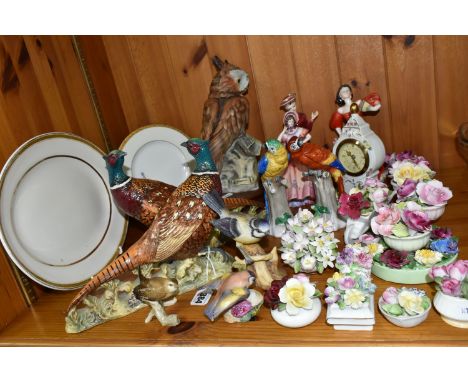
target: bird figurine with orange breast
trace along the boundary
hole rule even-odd
[[[152,223],[155,217],[163,206],[176,187],[157,180],[134,178],[127,176],[123,169],[124,159],[126,152],[119,150],[114,150],[104,157],[109,177],[110,190],[115,203],[122,212],[148,226]]]
[[[319,145],[309,142],[305,142],[301,137],[292,137],[287,144],[287,149],[291,156],[291,159],[303,164],[309,168],[315,170],[322,170],[330,172],[334,180],[337,183],[339,195],[344,192],[343,178],[342,173],[346,171],[343,166],[331,151]]]
[[[245,71],[231,64],[227,61],[223,61],[216,55],[213,59],[213,63],[216,68],[217,72],[211,83],[208,98],[204,105],[203,112],[201,138],[210,141],[210,151],[217,167],[221,172],[224,155],[236,139],[245,134],[249,119],[249,100],[244,96],[248,89],[249,83],[249,76]]]
[[[221,194],[221,185],[219,175],[210,153],[209,142],[196,138],[192,138],[182,144],[196,160],[196,166],[191,176],[175,189],[160,210],[157,217],[143,236],[124,253],[91,279],[74,298],[69,306],[69,310],[81,302],[84,297],[104,283],[111,280],[144,264],[172,260],[178,260],[196,256],[209,238],[212,230],[211,221],[216,217],[216,213],[203,201],[203,195],[215,190]]]

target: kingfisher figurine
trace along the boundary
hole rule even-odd
[[[276,237],[280,237],[285,231],[285,224],[288,218],[292,216],[288,203],[286,192],[287,181],[282,176],[288,167],[289,159],[289,155],[285,147],[276,139],[269,139],[265,144],[267,151],[261,158],[258,165],[258,171],[261,177],[265,192],[265,202],[270,228],[270,234]]]
[[[211,221],[216,217],[216,213],[203,201],[203,195],[215,190],[221,194],[221,185],[219,175],[209,149],[209,142],[196,138],[192,138],[182,144],[196,160],[196,166],[191,176],[175,189],[160,210],[158,216],[141,238],[124,253],[91,279],[73,299],[68,309],[69,310],[81,302],[83,298],[102,284],[138,267],[144,264],[172,260],[178,260],[196,256],[209,238],[212,230]]]

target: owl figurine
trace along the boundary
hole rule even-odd
[[[212,61],[217,71],[211,83],[208,98],[204,104],[202,124],[201,138],[210,141],[209,147],[217,168],[221,171],[224,157],[225,154],[237,138],[245,134],[247,128],[249,117],[249,100],[244,96],[248,89],[249,83],[249,75],[243,70],[230,63],[226,60],[223,62],[219,57],[215,56]]]

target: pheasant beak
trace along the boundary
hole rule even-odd
[[[187,148],[188,146],[188,141],[184,141],[186,142],[182,142],[180,145]]]

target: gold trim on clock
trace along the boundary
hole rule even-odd
[[[365,147],[363,143],[356,139],[348,138],[340,142],[336,149],[336,155],[337,159],[341,161],[340,158],[340,150],[343,145],[347,144],[351,144],[357,146],[361,150],[364,155],[365,160],[365,164],[361,170],[357,172],[353,172],[346,170],[346,174],[350,175],[351,176],[358,176],[363,174],[368,170],[369,166],[369,162],[370,162],[368,149]],[[342,163],[345,168],[347,167]]]

